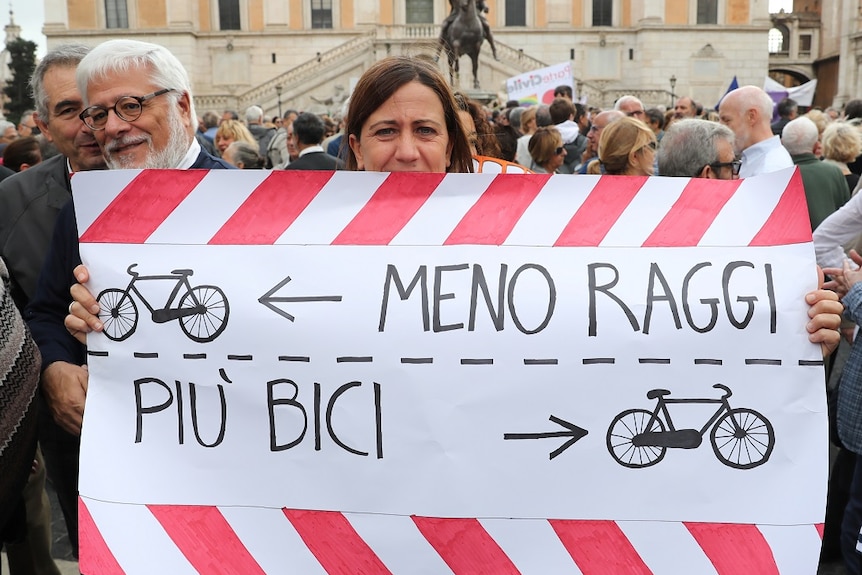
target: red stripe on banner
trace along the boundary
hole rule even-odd
[[[251,194],[213,237],[209,241],[209,245],[272,245],[296,219],[333,176],[334,172],[299,170],[288,171],[274,170]]]
[[[283,511],[306,545],[329,575],[351,575],[359,573],[365,575],[390,574],[390,572],[362,538],[358,534],[343,515],[337,512],[284,509]]]
[[[758,233],[754,237],[749,245],[754,246],[768,246],[812,242],[812,234],[805,193],[800,171],[796,167],[788,185],[772,213]]]
[[[486,245],[501,245],[507,238],[526,210],[550,178],[550,174],[512,174],[510,175],[497,175],[487,189],[462,219],[446,240],[443,245],[473,244]]]
[[[756,573],[760,575],[779,574],[771,549],[756,525],[732,524],[684,523],[687,528],[712,563],[719,575],[735,575],[741,573]]]
[[[126,186],[80,237],[81,243],[122,243],[137,244],[144,243],[149,237],[193,190],[208,173],[208,170],[144,170]]]
[[[124,575],[124,571],[119,564],[107,545],[83,500],[79,496],[78,501],[78,528],[80,555],[79,560],[79,570],[84,575]]]
[[[815,527],[821,539],[822,540],[824,536],[825,527],[825,523],[818,523],[820,524],[815,524]]]
[[[672,207],[644,243],[642,247],[673,247],[696,246],[722,209],[738,188],[743,180],[716,180],[701,178],[692,178]]]
[[[419,530],[453,572],[457,575],[470,575],[480,573],[499,575],[511,574],[515,575],[521,573],[476,519],[458,519],[421,517],[413,516],[413,520]]]
[[[202,574],[238,575],[263,574],[264,572],[242,543],[219,510],[213,506],[165,505],[148,505],[148,509],[159,522],[180,551],[197,571]]]
[[[556,242],[555,246],[579,246],[583,247],[598,246],[619,218],[622,213],[647,181],[647,177],[621,176],[602,176],[585,201],[571,219]]]
[[[646,575],[652,573],[616,523],[611,521],[563,520],[549,520],[550,524],[581,571],[585,575],[602,575],[610,573],[625,573],[631,575]]]
[[[388,245],[428,199],[446,175],[445,173],[410,173],[403,172],[390,174],[362,209],[335,239],[332,245]]]

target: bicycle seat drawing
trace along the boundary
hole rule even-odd
[[[731,408],[728,399],[733,393],[726,385],[715,384],[713,388],[725,391],[721,398],[669,398],[670,390],[654,389],[647,393],[647,399],[656,399],[656,406],[652,411],[641,409],[629,409],[619,414],[612,420],[607,433],[607,447],[611,456],[621,465],[631,468],[642,468],[654,465],[661,461],[669,448],[693,449],[699,447],[707,430],[711,428],[710,439],[714,454],[724,464],[735,469],[751,469],[768,461],[774,446],[775,438],[772,424],[761,414],[754,410],[746,408]],[[675,429],[668,406],[673,404],[718,404],[717,409],[701,429]]]
[[[104,290],[98,295],[97,300],[101,308],[99,316],[105,326],[103,332],[110,340],[123,341],[134,333],[138,324],[139,312],[132,293],[144,304],[151,314],[152,321],[159,324],[178,319],[181,330],[194,342],[210,342],[220,335],[227,325],[229,314],[229,306],[228,301],[222,289],[212,285],[191,286],[189,279],[193,274],[192,269],[176,269],[165,275],[141,275],[133,270],[138,264],[134,263],[127,268],[127,272],[132,278],[125,289],[110,288]],[[157,309],[152,306],[136,285],[139,281],[169,281],[177,282],[163,307]]]

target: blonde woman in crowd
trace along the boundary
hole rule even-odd
[[[566,153],[560,132],[554,127],[542,127],[537,129],[530,139],[528,149],[532,159],[531,170],[537,173],[544,173],[553,174],[562,166]]]
[[[655,134],[642,122],[629,117],[625,117],[611,123],[603,130],[599,141],[598,150],[599,161],[590,166],[590,173],[599,173],[603,169],[605,174],[618,175],[653,176],[655,169],[655,165],[657,145]]]
[[[862,152],[862,134],[857,127],[845,122],[833,122],[828,125],[821,136],[823,157],[825,162],[835,165],[842,171],[851,192],[855,189],[860,175],[852,173],[848,167],[848,163],[852,163]]]
[[[256,146],[260,145],[245,125],[238,120],[225,120],[219,126],[216,132],[214,140],[216,148],[221,157],[230,144],[236,141],[243,141]]]

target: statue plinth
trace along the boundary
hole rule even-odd
[[[484,105],[486,105],[496,100],[498,96],[497,93],[493,92],[478,90],[461,89],[460,92],[472,100],[476,101]]]

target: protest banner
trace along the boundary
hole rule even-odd
[[[82,252],[102,304],[105,333],[89,337],[90,381],[83,435],[80,489],[81,573],[524,573],[806,573],[816,571],[825,496],[828,441],[820,348],[807,342],[805,293],[817,284],[802,178],[793,169],[739,181],[597,176],[241,171],[115,171],[76,174],[73,181]]]
[[[571,62],[565,62],[539,69],[510,78],[506,80],[507,96],[509,100],[517,100],[521,105],[549,104],[553,101],[555,87],[565,84],[574,90]]]

